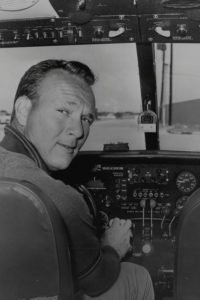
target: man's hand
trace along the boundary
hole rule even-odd
[[[122,259],[130,249],[131,248],[130,239],[132,236],[132,232],[131,230],[132,224],[131,220],[127,220],[116,218],[110,220],[110,224],[109,222],[110,227],[106,230],[102,238],[102,246],[106,246],[107,245],[112,247],[116,250],[120,257]]]

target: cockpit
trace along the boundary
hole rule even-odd
[[[196,0],[93,0],[14,0],[10,1],[0,0],[0,88],[1,92],[0,121],[0,138],[4,136],[4,126],[9,123],[14,96],[19,79],[29,66],[41,60],[49,58],[61,58],[69,60],[79,60],[89,65],[95,73],[96,82],[93,88],[96,100],[96,119],[91,127],[89,138],[78,155],[67,170],[55,172],[53,176],[67,184],[83,186],[87,189],[94,200],[105,228],[111,219],[117,216],[124,219],[132,219],[134,238],[130,256],[134,262],[147,268],[153,281],[156,300],[184,299],[176,295],[177,269],[177,243],[182,213],[189,204],[191,198],[200,187],[200,62],[199,58],[200,48],[200,1]]]

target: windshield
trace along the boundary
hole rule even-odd
[[[200,151],[200,61],[199,57],[200,49],[200,44],[154,44],[157,87],[158,110],[159,114],[159,128],[160,150],[166,150],[191,151]]]
[[[43,59],[52,58],[62,58],[68,60],[79,60],[89,65],[95,74],[97,79],[93,87],[96,98],[97,115],[97,119],[91,127],[91,131],[88,140],[82,150],[90,150],[101,151],[107,146],[113,148],[127,147],[131,150],[145,149],[145,142],[144,133],[137,125],[138,114],[142,111],[142,107],[138,66],[136,48],[136,44],[132,44],[83,45],[73,46],[61,46],[22,48],[8,48],[0,49],[0,61],[1,69],[0,74],[1,106],[1,110],[11,113],[13,101],[16,89],[20,79],[24,72],[32,65]],[[0,134],[3,134],[3,126],[1,126]],[[5,123],[3,118],[0,114],[0,120]]]
[[[89,65],[96,75],[97,80],[93,87],[96,98],[97,119],[91,127],[90,134],[88,139],[82,150],[87,151],[101,151],[105,149],[122,150],[146,150],[144,129],[138,125],[138,117],[142,111],[141,91],[136,46],[135,42],[126,44],[114,44],[92,45],[38,47],[14,48],[0,48],[0,63],[1,67],[0,76],[1,102],[0,113],[0,139],[3,135],[3,126],[9,122],[9,118],[12,108],[13,100],[17,86],[22,75],[31,65],[48,58],[63,58],[69,60],[79,60]],[[200,151],[200,118],[199,114],[200,102],[200,62],[199,58],[200,44],[153,44],[154,51],[157,91],[159,130],[159,144],[161,150],[196,151]]]

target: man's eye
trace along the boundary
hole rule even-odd
[[[57,111],[64,115],[68,115],[67,116],[71,113],[69,111],[60,109]]]
[[[93,120],[91,118],[84,116],[82,116],[82,121],[83,121],[89,124],[90,126],[93,122]]]

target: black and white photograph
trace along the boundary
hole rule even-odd
[[[200,0],[0,0],[0,300],[200,300],[200,74]]]

